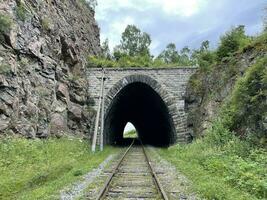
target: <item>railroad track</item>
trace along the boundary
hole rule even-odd
[[[96,200],[100,200],[104,199],[108,200],[115,199],[151,199],[155,200],[160,199],[167,200],[168,198],[161,185],[158,178],[151,165],[148,156],[144,147],[140,141],[134,140],[127,150],[125,152],[116,165],[113,171],[108,178],[100,192]]]

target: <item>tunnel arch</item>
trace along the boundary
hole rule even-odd
[[[176,142],[176,136],[175,123],[172,116],[174,113],[178,113],[172,97],[167,93],[163,86],[159,84],[156,80],[147,75],[135,74],[125,77],[117,82],[107,93],[105,100],[105,114],[104,139],[104,143],[109,144],[115,144],[126,143],[123,140],[123,131],[126,124],[130,122],[135,126],[139,137],[144,143],[156,146],[168,146]]]

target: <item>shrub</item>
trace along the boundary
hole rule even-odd
[[[8,33],[10,30],[11,29],[12,21],[9,16],[2,14],[0,14],[0,42],[3,42],[4,40],[4,35]]]
[[[42,27],[45,31],[49,31],[51,28],[51,22],[49,18],[46,17],[42,19],[41,22]]]
[[[220,146],[225,144],[231,140],[233,139],[233,133],[230,132],[228,128],[224,126],[224,125],[220,119],[219,119],[215,121],[212,126],[211,129],[209,129],[207,134],[205,138],[206,141],[211,144],[214,145]]]
[[[263,119],[264,114],[266,113],[267,107],[266,98],[267,100],[267,58],[261,59],[255,64],[248,69],[244,76],[239,79],[233,91],[230,101],[223,107],[221,116],[222,114],[223,121],[225,126],[232,130],[237,131],[241,136],[246,133],[247,126],[256,131],[259,124]],[[267,137],[266,133],[262,133],[258,132],[260,137]],[[257,131],[254,132],[257,133]]]
[[[11,69],[10,65],[6,64],[0,64],[0,74],[2,74],[6,75],[10,74],[11,70]]]
[[[21,21],[25,21],[27,18],[28,13],[26,7],[25,9],[25,5],[21,2],[19,2],[16,8],[16,14],[19,20],[20,19]]]
[[[201,70],[205,72],[210,72],[212,68],[212,66],[215,62],[215,53],[210,51],[206,51],[208,52],[204,52],[199,55],[198,59],[198,63]]]
[[[0,15],[0,31],[1,33],[5,33],[9,31],[10,31],[11,26],[12,22],[9,16],[1,14]]]
[[[220,44],[217,51],[217,59],[218,61],[222,61],[225,58],[232,56],[235,52],[244,47],[249,43],[251,39],[247,36],[245,34],[245,30],[243,25],[240,25],[239,27],[233,28],[223,36],[221,38]]]
[[[95,8],[97,5],[97,0],[79,0],[79,2],[83,5],[84,5],[89,8],[95,10]]]

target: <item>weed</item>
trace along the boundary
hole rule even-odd
[[[51,20],[47,17],[46,17],[41,20],[41,24],[42,26],[45,31],[49,31],[51,28]]]
[[[21,20],[21,21],[25,21],[26,20],[28,16],[28,12],[25,6],[21,1],[17,6],[16,8],[16,12],[17,18]]]
[[[2,74],[7,75],[11,73],[11,66],[7,64],[0,64],[0,74]]]
[[[7,34],[10,30],[12,25],[12,21],[10,17],[6,15],[2,14],[0,14],[0,43],[5,41],[4,35]]]

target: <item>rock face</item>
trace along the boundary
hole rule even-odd
[[[100,51],[99,29],[94,18],[94,11],[82,1],[78,0],[67,0],[63,1],[59,0],[43,1],[29,0],[25,1],[21,0],[6,0],[0,4],[0,18],[10,23],[6,23],[7,28],[3,31],[3,24],[0,30],[0,135],[5,133],[20,134],[30,138],[39,137],[47,137],[51,135],[60,136],[67,133],[78,134],[87,134],[91,118],[87,103],[89,101],[87,93],[87,82],[85,78],[84,68],[87,56],[92,55],[98,55]]]
[[[257,59],[262,58],[267,56],[266,48],[259,48],[262,44],[256,45],[247,49],[246,49],[241,53],[236,54],[232,60],[226,61],[222,63],[215,65],[213,71],[209,73],[198,70],[191,78],[187,87],[187,91],[185,95],[185,102],[186,110],[188,113],[187,125],[190,130],[191,134],[198,137],[204,134],[205,130],[209,128],[212,122],[216,117],[220,110],[221,106],[224,102],[228,98],[232,91],[238,78],[244,75],[245,71],[257,61]],[[266,119],[265,122],[258,122],[262,124],[262,131],[264,131],[264,123],[266,126]]]

